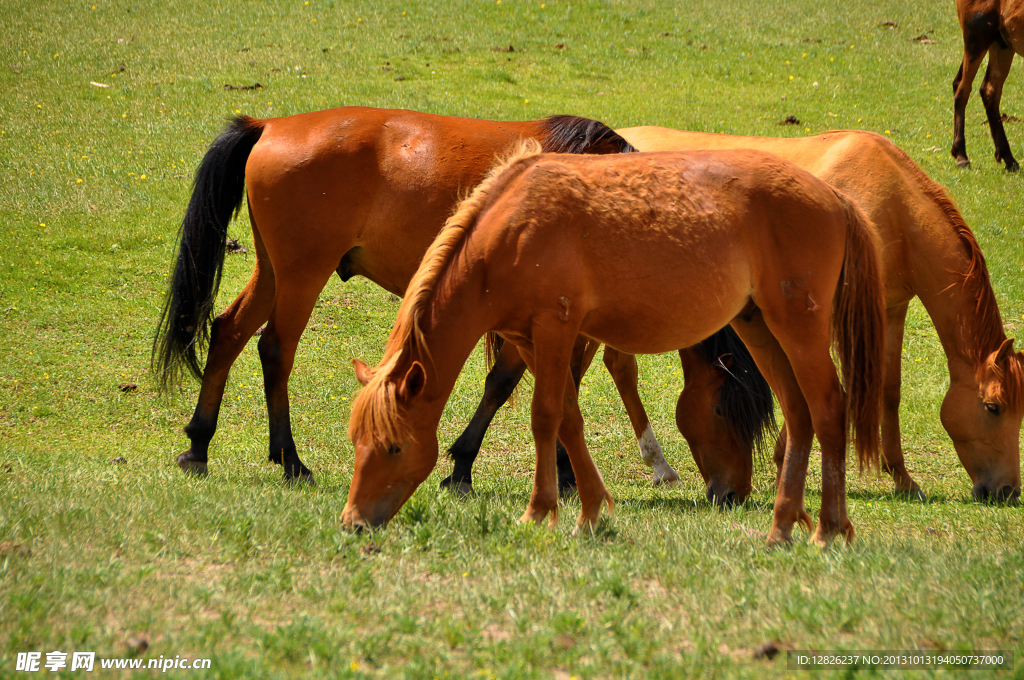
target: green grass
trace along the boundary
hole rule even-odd
[[[889,482],[867,475],[850,479],[850,514],[859,534],[852,548],[813,549],[800,532],[791,550],[764,548],[773,497],[767,461],[757,464],[754,497],[743,507],[723,512],[707,506],[695,467],[671,420],[682,377],[673,356],[641,358],[641,393],[682,484],[671,490],[650,490],[623,410],[604,368],[593,369],[581,394],[589,445],[619,505],[595,538],[568,537],[576,506],[568,501],[556,531],[515,525],[528,497],[533,467],[526,397],[498,414],[478,464],[479,497],[457,502],[435,491],[449,464],[444,461],[385,532],[352,536],[338,523],[352,472],[347,409],[357,388],[349,359],[377,360],[399,303],[365,280],[328,284],[300,347],[291,386],[294,429],[301,456],[318,476],[317,489],[286,488],[266,459],[266,419],[254,342],[234,366],[206,480],[185,479],[173,464],[198,387],[161,399],[147,370],[149,347],[193,170],[228,115],[276,116],[352,103],[509,120],[573,112],[619,127],[644,124],[744,134],[791,136],[833,128],[864,128],[887,134],[951,192],[980,239],[1009,332],[1024,324],[1024,199],[1021,180],[997,166],[977,95],[968,107],[967,140],[975,169],[957,172],[951,158],[951,83],[961,52],[953,6],[944,3],[812,2],[686,6],[592,1],[381,3],[328,1],[31,3],[9,0],[0,7],[0,514],[0,539],[30,546],[30,556],[0,555],[0,676],[14,675],[15,654],[22,651],[95,650],[102,656],[127,656],[130,637],[148,638],[147,656],[212,656],[211,677],[756,677],[785,671],[785,660],[753,661],[752,649],[770,639],[796,649],[1004,649],[1017,653],[1015,677],[1024,677],[1024,525],[1021,508],[978,505],[937,414],[948,379],[939,342],[920,304],[911,307],[905,346],[903,428],[908,466],[930,497],[926,504],[892,498]],[[441,424],[440,441],[452,442],[476,405],[484,372],[481,354],[469,361]],[[245,284],[252,256],[230,255],[219,307]],[[1003,112],[1024,118],[1021,75],[1013,73],[1004,92]],[[1010,144],[1024,156],[1024,126],[1009,123]],[[819,469],[809,481],[808,510],[818,510]],[[230,233],[252,246],[244,217]],[[801,126],[776,125],[792,113]],[[910,40],[926,32],[935,45]]]

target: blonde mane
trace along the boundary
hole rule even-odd
[[[408,348],[425,360],[428,369],[432,369],[432,361],[420,324],[442,277],[481,213],[499,196],[504,186],[528,167],[528,161],[543,152],[540,143],[533,139],[525,139],[516,144],[505,158],[500,158],[480,183],[458,206],[442,228],[429,248],[408,287],[394,326],[388,340],[381,363],[374,369],[372,377],[353,402],[348,436],[355,441],[356,433],[369,433],[378,446],[408,440],[412,434],[411,428],[398,407],[397,393],[398,381],[391,378],[403,351]]]

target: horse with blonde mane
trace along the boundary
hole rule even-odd
[[[1007,338],[983,255],[970,228],[944,189],[929,178],[909,156],[885,137],[865,131],[832,131],[801,138],[766,138],[694,132],[647,126],[617,130],[633,147],[642,151],[757,148],[778,155],[846,193],[864,210],[884,245],[882,262],[886,296],[885,379],[881,424],[883,469],[891,475],[897,493],[922,498],[923,492],[906,467],[899,422],[904,326],[910,300],[918,296],[931,318],[947,358],[950,381],[939,416],[969,477],[974,499],[1016,502],[1021,492],[1019,441],[1024,408],[1024,352],[1014,352],[1012,338]],[[676,408],[676,425],[687,440],[705,484],[708,499],[718,503],[741,502],[751,490],[753,437],[764,436],[766,430],[742,433],[735,423],[745,419],[724,420],[731,399],[718,389],[746,369],[743,364],[722,364],[741,355],[735,346],[715,350],[708,346],[679,351],[686,381]],[[607,347],[603,359],[619,390],[634,429],[656,445],[642,450],[645,462],[655,469],[655,481],[676,476],[660,450],[636,387],[637,369],[635,358]],[[488,384],[503,385],[503,374],[514,373],[522,363],[513,345],[503,347],[497,365],[503,372],[488,375]],[[472,458],[456,459],[455,479],[470,481]],[[776,468],[781,471],[785,446],[784,429],[775,449]],[[480,407],[498,408],[490,386]],[[756,376],[743,376],[744,383],[757,386]],[[755,404],[771,398],[750,394]],[[728,339],[725,333],[716,335],[716,343]]]
[[[193,415],[185,430],[191,444],[176,460],[185,472],[205,474],[230,369],[249,339],[266,323],[258,343],[269,421],[269,461],[283,466],[285,480],[313,481],[312,474],[300,459],[292,433],[288,386],[297,346],[322,289],[335,272],[344,282],[358,274],[401,296],[427,248],[464,192],[479,183],[498,155],[521,138],[536,138],[547,151],[605,154],[634,150],[619,135],[598,121],[574,116],[554,116],[540,121],[504,122],[434,115],[410,111],[347,107],[264,120],[238,116],[214,141],[197,170],[193,192],[181,226],[179,249],[153,347],[154,372],[166,388],[187,371],[203,381]],[[240,209],[243,199],[247,199],[255,253],[252,277],[233,302],[214,319],[214,306],[225,256],[225,238],[232,214]],[[744,428],[738,417],[753,413],[754,428],[771,416],[770,404],[757,403],[724,426]],[[743,401],[749,392],[739,381],[727,381],[719,393]],[[565,458],[561,483],[566,488],[573,486],[572,468]],[[200,360],[201,350],[208,345],[205,368]],[[691,439],[691,448],[698,451],[703,443]]]
[[[691,346],[731,322],[778,396],[790,430],[769,542],[790,542],[794,523],[813,526],[804,506],[805,479],[812,437],[816,434],[822,449],[822,505],[813,540],[820,545],[837,536],[854,539],[845,499],[847,433],[852,431],[861,467],[877,464],[882,361],[883,302],[876,240],[860,208],[819,180],[773,155],[752,151],[634,154],[603,156],[541,155],[537,143],[530,143],[490,173],[449,220],[430,247],[408,289],[381,361],[374,370],[355,360],[357,377],[365,386],[353,403],[349,434],[355,446],[354,474],[342,520],[349,526],[378,526],[388,521],[436,466],[438,422],[461,369],[479,338],[494,330],[516,344],[536,378],[530,417],[536,452],[534,486],[522,522],[557,521],[556,434],[570,456],[582,504],[576,528],[593,528],[610,496],[588,452],[569,363],[576,337],[581,334],[629,353],[656,353]],[[842,385],[829,352],[833,342],[842,367]]]

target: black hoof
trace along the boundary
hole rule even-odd
[[[291,485],[303,485],[315,487],[316,483],[311,471],[300,462],[296,464],[286,466],[284,477],[284,483]]]
[[[472,485],[471,481],[462,480],[454,481],[451,475],[440,482],[440,488],[448,491],[457,498],[464,498],[476,495]]]
[[[191,449],[179,455],[176,460],[177,464],[186,474],[198,476],[204,476],[208,474],[207,461],[203,460],[197,460],[192,458]]]

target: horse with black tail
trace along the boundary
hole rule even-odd
[[[288,385],[298,343],[321,290],[334,272],[344,281],[361,274],[393,293],[402,296],[423,255],[461,195],[479,183],[496,156],[519,139],[539,139],[546,150],[598,154],[619,153],[633,149],[622,137],[600,122],[572,116],[556,116],[541,121],[499,122],[441,116],[405,111],[349,107],[266,120],[238,116],[215,141],[197,170],[193,194],[181,226],[179,251],[153,348],[153,368],[164,387],[175,383],[186,371],[202,379],[194,416],[185,428],[191,446],[176,459],[186,472],[205,473],[229,370],[249,339],[266,323],[258,344],[269,419],[269,460],[284,466],[285,479],[312,481],[312,475],[298,455],[291,428]],[[214,319],[213,311],[223,265],[228,222],[247,196],[256,262],[248,283],[229,306]],[[204,368],[200,355],[208,349]]]

